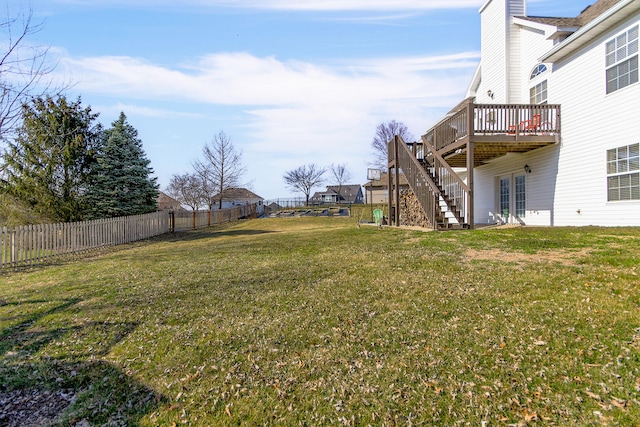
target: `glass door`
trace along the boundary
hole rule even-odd
[[[516,218],[522,223],[526,213],[526,182],[525,175],[516,175],[515,178],[515,214]]]
[[[524,224],[524,219],[526,212],[526,179],[525,175],[517,175],[513,174],[500,177],[498,183],[498,220],[503,223],[519,223]]]
[[[510,223],[511,201],[511,177],[501,177],[499,180],[499,189],[498,212],[498,217],[502,223]]]

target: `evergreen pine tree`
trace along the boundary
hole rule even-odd
[[[155,177],[151,177],[153,171],[142,147],[142,142],[137,136],[137,130],[128,123],[125,114],[121,112],[119,118],[112,123],[112,128],[104,130],[96,162],[91,175],[91,185],[88,190],[86,197],[88,208],[88,217],[93,218],[104,218],[140,214],[154,212],[157,208],[158,187]]]
[[[0,190],[7,195],[20,207],[25,209],[24,217],[31,217],[28,222],[60,221],[65,222],[82,220],[83,210],[83,195],[87,188],[89,172],[95,159],[94,155],[100,132],[100,125],[94,122],[98,115],[92,112],[90,107],[82,108],[80,98],[74,102],[68,102],[64,96],[53,98],[48,96],[44,98],[35,98],[22,105],[22,122],[14,142],[8,142],[8,147],[2,156],[4,163],[4,171],[0,180]]]

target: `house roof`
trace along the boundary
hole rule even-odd
[[[600,0],[590,6],[577,17],[582,27],[563,42],[557,45],[550,51],[540,58],[540,62],[555,62],[560,60],[586,46],[594,40],[617,25],[619,25],[635,14],[640,13],[640,1],[634,0]]]
[[[179,201],[171,197],[165,193],[159,190],[157,200],[157,206],[159,210],[185,210],[181,205]]]
[[[530,16],[517,16],[517,18],[532,22],[549,25],[557,27],[581,27],[580,18],[545,17]]]
[[[538,23],[560,27],[581,27],[592,21],[623,0],[599,0],[587,7],[576,17],[554,17],[532,16],[516,16],[518,18]]]
[[[311,199],[315,201],[320,199],[324,195],[340,195],[340,201],[347,203],[354,203],[358,200],[358,196],[362,197],[362,192],[360,184],[354,184],[352,185],[345,185],[339,186],[335,185],[326,187],[326,191],[322,192],[316,192]]]
[[[245,188],[229,188],[225,190],[220,194],[216,195],[216,199],[222,196],[222,200],[263,200],[263,198],[257,195],[249,190]]]
[[[623,0],[600,0],[592,5],[585,8],[582,12],[577,18],[580,22],[582,27],[595,19],[614,6]]]

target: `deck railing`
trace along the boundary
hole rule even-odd
[[[511,135],[517,138],[524,135],[560,135],[560,105],[548,104],[544,105],[524,104],[480,104],[468,103],[459,110],[446,117],[428,131],[425,136],[426,140],[440,150],[464,138],[479,135],[483,136],[498,135]]]
[[[461,108],[446,117],[428,131],[422,138],[421,142],[410,143],[411,148],[400,139],[391,140],[388,145],[388,160],[402,171],[423,208],[425,215],[434,226],[449,226],[454,223],[462,227],[473,227],[473,197],[471,186],[461,179],[457,172],[446,159],[464,152],[470,143],[480,143],[529,142],[548,139],[551,134],[556,141],[560,133],[560,105],[504,104],[476,104],[469,102],[462,104]],[[467,159],[466,168],[473,167],[473,160]],[[468,175],[474,172],[467,170]]]

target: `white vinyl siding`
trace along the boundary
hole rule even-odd
[[[639,144],[640,98],[640,84],[631,84],[609,96],[605,76],[608,69],[639,55],[634,53],[626,57],[618,57],[608,66],[606,62],[607,44],[622,34],[639,27],[640,15],[636,12],[610,25],[606,32],[598,33],[584,46],[559,60],[545,63],[547,70],[544,74],[532,75],[541,60],[553,47],[553,41],[546,38],[536,27],[520,23],[519,53],[512,59],[518,62],[521,99],[515,101],[507,100],[506,89],[510,84],[505,61],[511,60],[505,50],[509,30],[500,19],[507,1],[489,0],[482,12],[482,72],[479,93],[484,94],[490,89],[496,93],[495,102],[529,103],[530,89],[546,80],[548,89],[547,102],[561,105],[562,121],[562,133],[553,145],[524,153],[510,153],[474,169],[474,219],[477,224],[497,223],[501,220],[501,208],[506,208],[506,200],[501,204],[500,180],[508,176],[514,179],[523,175],[526,185],[524,206],[518,206],[516,188],[510,194],[510,209],[519,222],[528,225],[575,226],[640,226],[640,200],[609,201],[608,188],[625,189],[622,193],[633,195],[634,178],[619,178],[608,187],[609,178],[640,173],[640,171],[609,173],[605,155],[611,149]],[[635,45],[627,43],[626,54],[634,51]],[[523,173],[526,163],[531,167],[531,173]],[[523,208],[526,216],[518,215]]]
[[[608,178],[605,153],[608,149],[638,143],[638,124],[640,120],[640,109],[636,107],[640,98],[640,85],[634,85],[615,93],[615,97],[607,94],[604,78],[606,67],[605,61],[606,43],[633,26],[638,26],[639,16],[623,27],[612,28],[610,32],[594,40],[591,45],[573,55],[553,64],[553,79],[549,78],[550,103],[559,103],[562,107],[562,132],[560,149],[558,154],[555,192],[550,195],[554,200],[554,225],[565,226],[597,225],[602,226],[640,226],[640,200],[623,203],[609,202],[606,183]]]
[[[486,10],[482,11],[481,18],[483,31],[481,38],[481,55],[482,79],[479,93],[484,94],[490,89],[494,95],[490,102],[502,103],[507,102],[506,95],[507,90],[506,65],[507,28],[505,20],[505,1],[494,0],[487,4]]]
[[[521,44],[523,66],[521,68],[521,74],[519,77],[519,82],[523,88],[521,91],[521,98],[513,101],[519,103],[530,103],[530,89],[544,80],[548,81],[549,87],[552,87],[551,76],[551,72],[552,68],[550,64],[540,64],[539,59],[542,55],[553,47],[552,41],[546,39],[544,33],[535,30],[527,27],[523,27],[519,29],[522,34],[520,42]],[[555,101],[548,100],[551,104]]]

